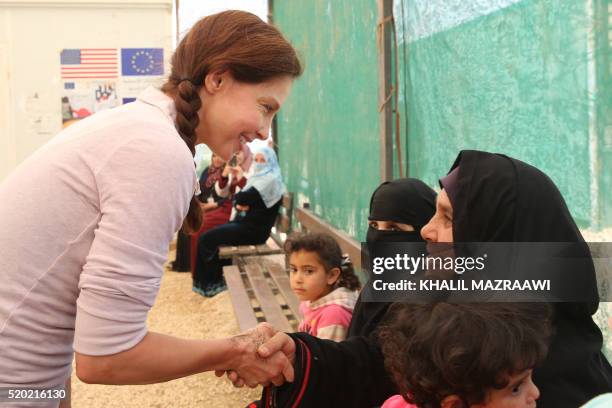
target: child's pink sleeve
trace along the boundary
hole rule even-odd
[[[385,401],[381,408],[418,408],[417,406],[409,403],[405,401],[401,395],[394,395]]]
[[[307,315],[309,310],[308,309],[305,302],[301,301],[299,305],[299,314],[298,319],[299,317],[300,321],[298,328],[298,332],[305,332],[309,334],[312,334],[312,329],[309,323],[309,321],[307,321],[306,316]]]
[[[337,305],[328,305],[325,309],[318,320],[316,330],[316,336],[319,338],[340,341],[346,339],[348,329],[352,316],[352,312],[341,306]]]

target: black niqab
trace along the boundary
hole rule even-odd
[[[368,227],[366,242],[423,242],[419,231],[431,218],[435,211],[435,205],[436,193],[428,186],[418,179],[404,178],[382,183],[374,192],[370,201],[370,211],[369,220],[388,221],[410,225],[414,227],[415,231],[386,231]]]
[[[373,193],[370,202],[370,211],[369,220],[390,221],[411,225],[415,228],[415,231],[384,231],[368,227],[366,239],[367,243],[380,242],[423,242],[420,232],[421,228],[431,219],[435,212],[435,205],[436,195],[435,191],[418,179],[408,178],[404,178],[382,183]],[[354,309],[353,315],[349,329],[348,336],[368,336],[373,333],[384,316],[390,304],[382,302],[362,302],[360,295]]]

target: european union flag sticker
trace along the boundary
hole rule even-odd
[[[122,74],[124,76],[140,76],[163,75],[164,71],[163,58],[163,48],[121,48]]]

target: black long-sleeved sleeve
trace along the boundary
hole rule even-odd
[[[259,192],[253,187],[246,190],[241,191],[235,195],[235,203],[239,205],[246,205],[251,207],[260,208],[265,208],[265,205],[261,196]]]
[[[270,231],[275,222],[282,199],[279,199],[274,205],[269,208],[267,208],[259,192],[253,187],[251,187],[236,194],[234,205],[245,205],[250,207],[245,213],[237,215],[235,222],[247,223],[261,231],[263,235],[269,236]]]
[[[293,383],[287,383],[280,387],[265,388],[262,398],[263,407],[341,407],[370,408],[381,405],[387,398],[397,392],[384,368],[383,357],[374,335],[367,337],[354,337],[341,342],[319,339],[305,333],[291,333],[290,335],[296,343],[296,356],[294,365],[296,377]]]

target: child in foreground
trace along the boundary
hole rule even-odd
[[[353,309],[357,300],[360,283],[348,258],[343,257],[340,247],[332,237],[326,234],[318,233],[308,233],[291,236],[285,243],[284,248],[288,258],[290,267],[290,281],[292,289],[300,301],[300,311],[304,318],[298,329],[320,338],[341,341],[345,339],[351,319]]]
[[[540,392],[532,380],[532,369],[545,358],[551,333],[551,308],[546,304],[502,304],[496,303],[464,304],[434,303],[430,304],[396,304],[392,306],[380,330],[379,338],[387,369],[392,375],[401,394],[387,400],[381,408],[417,407],[422,408],[534,408]]]

